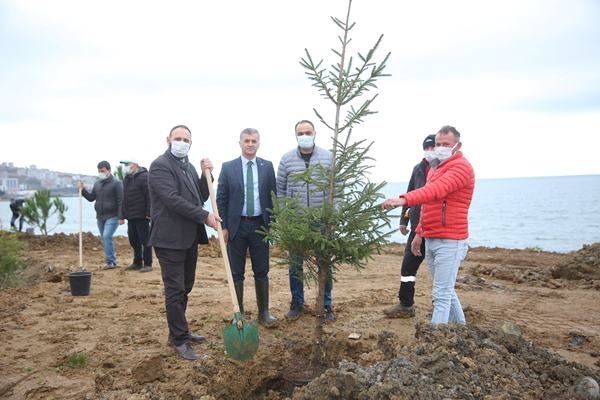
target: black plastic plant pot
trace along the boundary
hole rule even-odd
[[[69,278],[71,293],[74,296],[86,296],[90,294],[91,281],[92,273],[88,271],[69,272]]]

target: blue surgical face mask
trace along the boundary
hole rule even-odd
[[[311,149],[314,145],[314,135],[300,135],[302,136],[297,136],[297,141],[300,148],[305,149]]]
[[[170,150],[173,155],[178,158],[182,158],[186,156],[188,154],[191,144],[183,141],[172,141],[170,145]]]

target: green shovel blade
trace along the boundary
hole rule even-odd
[[[248,323],[243,320],[240,313],[235,313],[234,320],[224,331],[224,343],[227,354],[232,358],[236,360],[243,361],[249,360],[256,352],[259,346],[259,341],[258,330],[256,326],[256,322],[252,323]]]

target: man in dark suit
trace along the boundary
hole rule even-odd
[[[165,294],[165,302],[170,342],[182,358],[196,360],[199,356],[189,342],[200,343],[204,341],[204,337],[194,334],[189,331],[185,314],[189,295],[194,285],[198,250],[198,244],[208,244],[205,224],[216,229],[217,220],[214,214],[204,210],[204,202],[210,197],[205,175],[200,178],[195,168],[189,161],[187,155],[192,142],[190,129],[183,125],[178,125],[171,130],[167,139],[169,148],[151,164],[148,179],[151,204],[151,229],[149,245],[153,246],[160,265]],[[207,159],[203,159],[200,164],[201,168],[212,170],[212,163]]]
[[[239,144],[242,152],[242,156],[223,164],[218,182],[217,195],[217,204],[220,216],[223,220],[222,226],[224,238],[227,243],[227,249],[236,293],[242,314],[243,312],[243,292],[246,256],[248,250],[250,251],[251,263],[254,276],[256,295],[259,314],[259,323],[268,328],[277,326],[279,321],[269,312],[269,244],[258,230],[269,226],[270,216],[269,210],[273,207],[271,195],[276,191],[276,180],[272,162],[255,156],[260,145],[260,135],[256,129],[246,128],[241,132]]]

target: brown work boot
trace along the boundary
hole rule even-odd
[[[391,307],[384,310],[384,313],[387,318],[411,318],[415,316],[415,311],[414,306],[407,307],[401,304],[402,303],[398,303]]]

